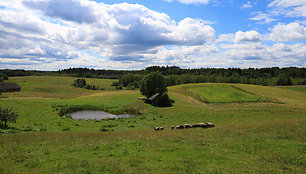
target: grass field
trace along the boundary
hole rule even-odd
[[[292,90],[296,91],[305,92],[306,92],[306,88],[305,87],[301,87],[297,86],[298,87],[294,86],[287,86],[285,87],[280,87],[280,88]]]
[[[71,86],[76,78],[70,77],[45,76],[44,76],[28,76],[24,77],[13,77],[9,79],[6,83],[17,83],[22,87],[22,91],[17,93],[4,93],[2,97],[29,97],[50,98],[61,98],[59,99],[68,98],[72,98],[97,93],[97,91],[94,91],[78,88]],[[102,88],[106,90],[110,90],[115,89],[111,85],[114,80],[102,79],[94,79],[86,78],[86,82],[91,85],[93,84],[97,86],[101,89]]]
[[[190,85],[183,87],[187,92],[191,93],[193,97],[197,98],[197,99],[206,103],[233,103],[252,102],[257,102],[272,101],[268,99],[269,98],[259,96],[242,90],[241,89],[234,86],[221,84],[219,85],[212,84],[209,84],[205,85]]]
[[[138,101],[137,97],[141,96],[138,90],[125,90],[115,91],[110,85],[114,80],[86,79],[88,83],[102,87],[106,90],[93,91],[72,87],[71,84],[75,78],[65,77],[11,77],[10,82],[18,83],[22,88],[22,92],[4,93],[0,99],[0,104],[7,107],[11,107],[19,113],[19,117],[16,123],[9,123],[11,129],[5,130],[0,129],[0,173],[305,173],[306,126],[306,101],[305,86],[280,88],[240,84],[195,84],[175,86],[168,88],[170,98],[176,101],[172,107],[156,108]],[[125,112],[130,108],[140,108],[143,113],[136,117],[113,120],[74,120],[59,117],[57,107],[63,105],[88,105],[101,107],[112,113],[120,113]],[[172,125],[213,121],[217,127],[208,129],[169,130]],[[165,131],[153,131],[152,126],[165,126]]]

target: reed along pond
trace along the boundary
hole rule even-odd
[[[84,110],[82,111],[78,111],[73,113],[67,114],[70,118],[71,115],[71,118],[77,120],[81,119],[88,120],[99,120],[109,118],[116,118],[131,117],[136,117],[133,115],[127,114],[123,114],[115,115],[107,112],[101,111],[94,111],[88,110]]]

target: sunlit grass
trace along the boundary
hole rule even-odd
[[[78,88],[74,87],[71,85],[76,78],[72,77],[68,77],[46,76],[28,76],[24,77],[11,77],[5,82],[12,83],[17,83],[22,87],[21,92],[4,93],[2,97],[31,97],[54,98],[72,98],[87,95],[94,94],[100,92],[100,90],[94,91],[96,90],[90,90]],[[99,87],[99,89],[106,90],[111,90],[115,89],[111,85],[114,80],[104,79],[92,79],[86,78],[87,84],[94,85]]]
[[[269,101],[268,98],[263,97],[249,93],[246,92],[232,86],[224,84],[206,84],[202,85],[189,85],[182,88],[184,89],[193,96],[201,101],[208,103],[231,103],[252,102],[256,102]]]
[[[6,98],[0,98],[0,104],[12,108],[20,114],[16,122],[8,125],[13,129],[1,130],[0,139],[0,173],[305,173],[305,141],[306,119],[305,96],[303,92],[273,87],[237,84],[207,84],[194,84],[175,86],[168,88],[170,98],[176,101],[172,107],[158,108],[145,104],[137,99],[141,95],[139,91],[133,90],[103,90],[93,91],[76,88],[69,85],[75,78],[55,77],[49,77],[58,83],[44,81],[40,84],[47,86],[38,92],[39,78],[21,77],[14,81],[19,82],[24,91],[17,93],[5,93]],[[143,114],[130,118],[103,120],[75,120],[60,117],[55,107],[60,105],[84,105],[99,106],[112,113],[124,112],[127,106],[142,105],[144,109]],[[212,91],[211,100],[217,100],[221,97],[227,103],[219,102],[206,104],[197,100],[183,88],[197,90],[192,93],[205,94],[201,89],[204,86]],[[201,122],[212,122],[216,124],[216,128],[206,129],[171,130],[169,126],[188,123],[192,124]],[[92,79],[110,87],[111,80]],[[165,126],[165,131],[154,131],[152,126]],[[236,95],[227,95],[228,92],[238,92],[241,97],[237,103]],[[56,90],[62,87],[67,88],[67,93],[61,94]],[[256,102],[247,102],[248,95],[255,96]],[[273,102],[261,102],[256,97],[267,98]],[[196,85],[201,88],[191,88]],[[220,96],[213,99],[215,94]]]
[[[306,85],[302,86],[292,86],[280,87],[280,88],[292,90],[302,92],[306,92]]]
[[[235,84],[237,87],[250,92],[258,95],[272,98],[277,100],[278,101],[287,105],[293,106],[295,107],[306,108],[306,93],[304,92],[293,90],[284,89],[277,87],[273,87],[254,85],[249,85],[239,84]]]

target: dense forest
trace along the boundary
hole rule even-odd
[[[191,83],[216,82],[217,83],[239,83],[263,85],[306,85],[306,68],[290,67],[281,68],[277,67],[265,68],[250,68],[246,69],[234,68],[209,68],[189,69],[185,69],[175,66],[152,66],[142,70],[100,70],[85,68],[72,68],[55,71],[11,70],[8,69],[0,70],[0,73],[9,77],[14,76],[24,76],[51,75],[68,76],[86,78],[96,78],[119,79],[119,81],[113,84],[114,86],[131,87],[138,87],[139,82],[145,74],[158,71],[165,75],[167,86]]]

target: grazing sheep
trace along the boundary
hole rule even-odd
[[[199,127],[204,128],[208,128],[208,127],[207,123],[199,123]]]
[[[178,125],[177,124],[176,129],[184,129],[184,126],[182,125]]]
[[[172,131],[174,129],[174,125],[172,125],[171,128]]]
[[[190,124],[186,124],[184,125],[185,129],[192,128],[192,125]]]
[[[205,123],[207,124],[209,128],[215,127],[215,124],[213,123]]]
[[[155,126],[153,127],[155,131],[164,130],[164,127],[157,127]]]
[[[193,124],[192,127],[195,128],[201,127],[200,124]]]

